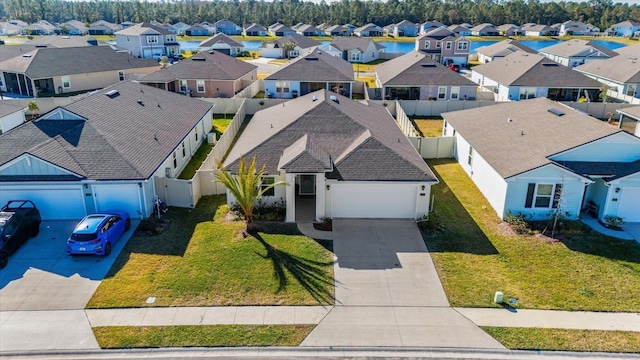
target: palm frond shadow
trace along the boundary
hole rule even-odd
[[[304,287],[315,300],[322,304],[331,304],[335,299],[330,289],[327,285],[333,285],[333,279],[329,276],[324,268],[328,266],[332,266],[334,262],[320,262],[299,257],[288,253],[274,247],[268,243],[256,231],[250,234],[263,245],[267,254],[257,254],[263,258],[271,260],[273,265],[274,275],[278,282],[278,287],[277,292],[285,290],[290,281],[287,272],[299,283]]]

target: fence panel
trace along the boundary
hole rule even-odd
[[[455,137],[432,137],[428,138],[420,137],[408,137],[409,140],[423,158],[429,159],[438,158],[451,158],[454,156],[455,144]]]
[[[396,120],[399,126],[405,135],[406,136],[419,136],[413,125],[411,121],[404,111],[401,105],[396,105]]]
[[[256,96],[259,92],[264,90],[264,86],[263,81],[260,79],[253,82],[247,86],[242,90],[232,97],[235,98],[252,98]]]
[[[198,199],[194,198],[193,183],[191,180],[176,179],[159,177],[155,177],[154,179],[156,187],[156,193],[163,202],[169,206],[183,207],[190,208],[194,207]]]
[[[199,173],[201,194],[202,196],[213,195],[225,194],[226,190],[225,186],[216,180],[216,174],[218,170],[214,169],[212,170],[197,170],[198,175]]]

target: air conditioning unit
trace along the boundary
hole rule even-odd
[[[172,178],[173,176],[173,169],[170,167],[166,167],[165,170],[165,176],[168,178]]]

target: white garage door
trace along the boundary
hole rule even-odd
[[[619,205],[618,216],[623,217],[625,222],[640,222],[640,188],[624,188],[622,194]]]
[[[108,185],[93,185],[93,190],[96,207],[96,212],[112,210],[123,210],[127,212],[131,218],[141,218],[140,193],[141,188],[136,184],[110,184]]]
[[[332,184],[329,192],[332,197],[332,217],[359,218],[415,218],[416,214],[417,185],[391,184],[360,184]]]
[[[41,185],[37,187],[3,187],[0,191],[0,202],[3,206],[9,200],[32,200],[39,210],[43,219],[50,220],[80,219],[86,215],[85,206],[82,190],[79,186],[71,187],[63,187]]]

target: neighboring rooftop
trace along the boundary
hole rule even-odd
[[[602,46],[592,41],[577,39],[569,39],[571,40],[564,41],[557,44],[546,47],[539,50],[540,53],[545,53],[553,55],[557,55],[563,57],[570,57],[579,55],[590,54],[597,52],[604,54],[609,57],[617,56],[617,53]]]
[[[640,54],[632,55],[622,55],[622,54],[612,58],[599,61],[593,61],[577,67],[573,68],[578,72],[589,74],[601,78],[612,80],[622,83],[640,83]]]
[[[429,59],[425,53],[417,51],[413,51],[404,55],[375,66],[375,71],[380,82],[385,86],[415,86],[438,85],[465,86],[477,86],[477,84],[440,64]]]
[[[354,74],[352,64],[338,57],[334,57],[326,52],[317,48],[314,48],[285,64],[279,69],[264,79],[267,80],[321,81],[329,81],[338,82],[342,81],[349,82],[354,81]]]

